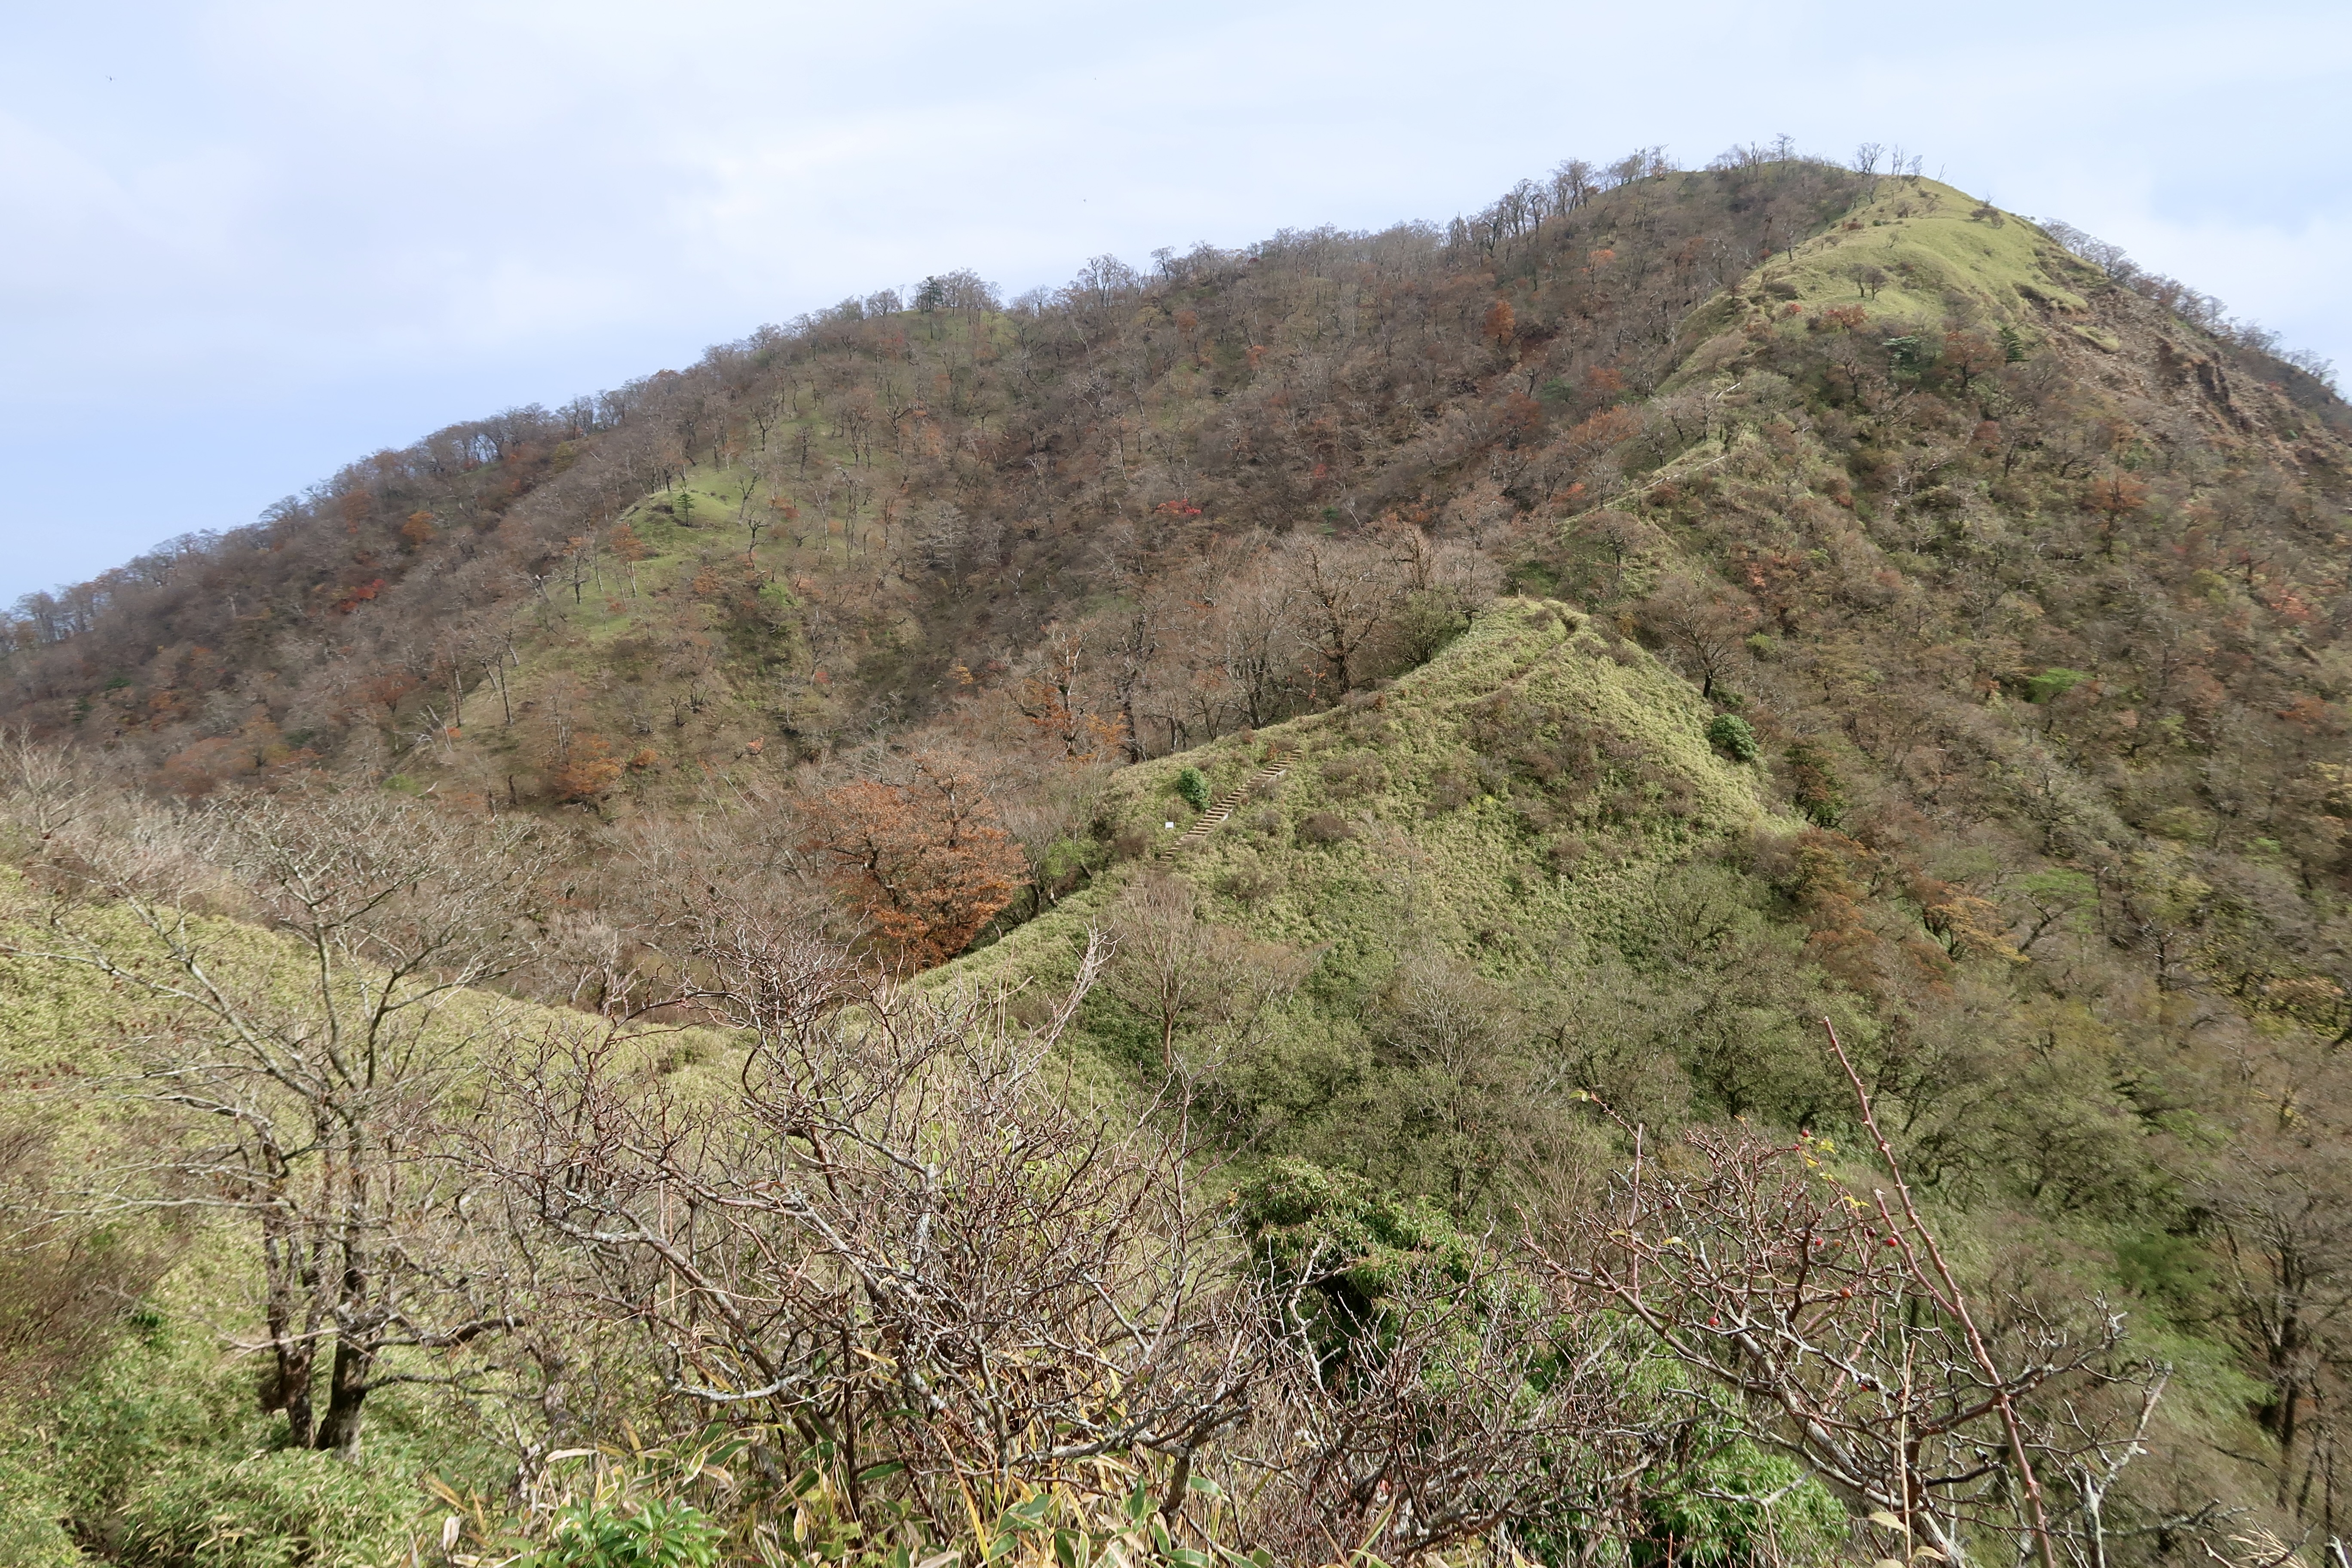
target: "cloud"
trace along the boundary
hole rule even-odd
[[[961,265],[1017,289],[1066,280],[1088,255],[1256,239],[1279,227],[1447,218],[1560,159],[1664,142],[1686,161],[1781,132],[1833,156],[1865,138],[1916,146],[1955,181],[2021,211],[2065,216],[2324,353],[2352,359],[2352,313],[2334,279],[2352,212],[2352,174],[2338,166],[2352,73],[2352,19],[2326,5],[2060,7],[2002,0],[1955,16],[1703,0],[1671,9],[1546,5],[1215,4],[1128,12],[1071,3],[843,5],[502,0],[324,6],[285,0],[168,0],[157,5],[63,7],[17,26],[0,75],[0,215],[17,241],[0,253],[1,595],[91,573],[164,535],[233,524],[364,451],[515,402],[554,400],[679,362],[761,323]]]

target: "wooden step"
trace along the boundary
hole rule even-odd
[[[1225,790],[1163,853],[1172,853],[1203,843],[1211,832],[1223,823],[1259,784],[1284,776],[1298,756],[1298,747],[1292,745],[1276,753],[1254,774]]]

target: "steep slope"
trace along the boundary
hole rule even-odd
[[[1151,1078],[1176,1054],[1199,1056],[1226,1132],[1267,1152],[1310,1153],[1477,1207],[1537,1180],[1576,1133],[1576,1091],[1603,1092],[1635,1113],[1674,1120],[1697,1110],[1823,1110],[1829,1089],[1804,1035],[1825,1011],[1867,1039],[1870,1021],[1802,952],[1802,933],[1757,862],[1771,862],[1805,826],[1772,803],[1768,775],[1709,744],[1717,711],[1687,683],[1605,622],[1553,602],[1503,599],[1425,667],[1325,712],[1119,771],[1096,807],[1092,835],[1105,860],[1087,888],[930,979],[943,985],[1066,983],[1089,931],[1107,931],[1121,947],[1080,1034],[1103,1066]],[[1206,837],[1192,841],[1184,773],[1205,800],[1242,785],[1246,798]],[[1290,759],[1281,778],[1259,780],[1269,754]]]
[[[1773,235],[1809,231],[1849,203],[1856,177],[1805,164],[1760,184],[1733,174],[1661,174],[1638,159],[1604,176],[1587,169],[1455,233],[1287,234],[1245,252],[1196,251],[1148,278],[1106,263],[1054,297],[1001,306],[976,279],[945,279],[912,309],[882,295],[723,347],[686,374],[663,373],[595,400],[471,423],[356,465],[249,531],[175,543],[93,584],[28,600],[16,616],[5,700],[17,716],[113,748],[184,791],[329,760],[383,775],[457,769],[451,790],[577,798],[572,736],[583,714],[612,762],[654,751],[635,779],[730,765],[746,744],[805,754],[934,710],[957,689],[953,669],[1026,663],[1046,622],[1075,623],[1202,553],[1246,557],[1304,519],[1360,531],[1387,513],[1431,524],[1459,500],[1473,533],[1578,482],[1620,432],[1609,411],[1645,392],[1671,361],[1674,321],[1748,266]],[[1181,680],[1129,728],[1155,751],[1179,743]],[[1307,671],[1282,671],[1275,694],[1286,712],[1323,702]],[[1497,315],[1496,261],[1508,253],[1537,274]],[[493,707],[516,745],[470,752]],[[1553,426],[1574,441],[1531,468]]]
[[[2275,1324],[2326,1310],[2345,1277],[2299,1272],[2336,1234],[2307,1205],[2351,1190],[2352,1085],[2333,1055],[2352,1025],[2345,778],[2347,452],[2294,370],[2087,265],[2032,226],[1924,182],[1902,182],[1757,269],[1683,321],[1676,362],[1616,446],[1608,505],[1539,504],[1549,525],[1508,549],[1515,576],[1618,619],[1753,726],[1772,779],[1747,831],[1631,842],[1578,829],[1587,854],[1563,887],[1538,860],[1555,819],[1490,802],[1517,835],[1432,834],[1423,715],[1391,721],[1362,700],[1303,727],[1347,731],[1396,786],[1353,821],[1312,764],[1292,770],[1253,842],[1245,811],[1174,874],[1195,892],[1171,901],[1120,884],[966,963],[1067,951],[1081,915],[1129,938],[1146,969],[1089,1018],[1104,1055],[1147,1074],[1188,1040],[1232,1135],[1475,1205],[1576,1158],[1570,1090],[1596,1091],[1653,1122],[1732,1113],[1819,1127],[1845,1114],[1808,1033],[1813,1016],[1837,1016],[1922,1184],[1968,1211],[1987,1275],[2129,1302],[2147,1344],[2202,1371],[2164,1442],[2160,1486],[2231,1496],[2310,1485],[2328,1463],[2305,1420],[2330,1378],[2276,1352]],[[1241,1004],[1202,1000],[1172,1027],[1148,971],[1174,919]],[[1153,818],[1182,826],[1171,759],[1121,774],[1160,793],[1117,799],[1102,837],[1143,851]],[[1700,734],[1708,710],[1687,687],[1642,732]],[[1585,864],[1624,854],[1624,880],[1576,885]],[[1243,763],[1213,749],[1196,763],[1216,786]],[[1285,952],[1306,977],[1263,1008],[1253,994],[1281,989]],[[2253,1451],[2270,1475],[2231,1473]]]
[[[50,840],[37,878],[0,866],[0,1204],[9,1244],[0,1254],[0,1560],[50,1568],[107,1561],[367,1563],[409,1555],[441,1529],[450,1489],[493,1495],[514,1476],[513,1426],[478,1402],[527,1321],[508,1261],[436,1221],[446,1205],[479,1202],[440,1184],[499,1072],[550,1054],[618,1049],[637,1071],[703,1095],[739,1070],[732,1040],[700,1030],[614,1038],[593,1016],[475,988],[446,990],[427,966],[396,976],[362,965],[322,964],[320,950],[218,910],[255,908],[231,873],[203,873],[201,834],[151,821],[144,868],[193,870],[204,909],[146,906],[69,891],[89,868],[88,837]],[[319,1411],[364,1377],[365,1441],[325,1452],[293,1436],[279,1384],[289,1341]],[[304,890],[341,914],[398,902],[395,889],[354,900],[324,854],[310,857]],[[333,958],[397,951],[345,932]],[[377,1342],[353,1378],[345,1359],[362,1334]]]

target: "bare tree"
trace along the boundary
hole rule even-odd
[[[1608,1203],[1577,1222],[1573,1239],[1538,1247],[1552,1277],[1572,1291],[1597,1291],[1634,1317],[1684,1365],[1748,1403],[1755,1439],[1795,1456],[1845,1501],[1902,1541],[1901,1561],[1922,1544],[1958,1566],[1990,1536],[2054,1568],[2063,1552],[2084,1566],[2105,1563],[2112,1532],[2105,1504],[2118,1474],[2137,1451],[2163,1379],[2158,1370],[2120,1366],[2121,1318],[2095,1308],[2083,1326],[2054,1320],[2026,1300],[2006,1300],[1997,1321],[1961,1282],[1919,1211],[1861,1084],[1832,1034],[1832,1049],[1846,1070],[1893,1192],[1851,1193],[1832,1176],[1831,1145],[1809,1136],[1783,1142],[1749,1129],[1687,1133],[1681,1152],[1643,1151],[1613,1182]],[[2044,1482],[2053,1475],[2074,1483],[2074,1520],[2053,1522]],[[2126,1408],[2101,1396],[2117,1386],[2140,1393]]]
[[[20,724],[0,731],[0,809],[34,844],[44,847],[91,811],[101,793],[89,770],[69,752],[36,742],[28,726]]]
[[[1745,595],[1723,583],[1703,584],[1686,576],[1675,576],[1661,584],[1639,607],[1643,621],[1699,679],[1702,698],[1712,698],[1714,686],[1745,659],[1744,640],[1759,624],[1756,610]]]
[[[1107,928],[1113,943],[1102,983],[1107,992],[1145,1017],[1156,1030],[1164,1071],[1189,1083],[1213,1073],[1220,1060],[1251,1037],[1268,1007],[1294,991],[1306,967],[1291,951],[1206,921],[1192,886],[1166,874],[1146,874],[1130,886],[1113,908]]]
[[[1232,684],[1251,728],[1262,727],[1282,717],[1291,694],[1289,653],[1296,642],[1296,600],[1288,584],[1276,572],[1244,566],[1234,572],[1229,590],[1220,597],[1218,626],[1222,637],[1218,667]]]
[[[220,1211],[247,1227],[260,1261],[264,1409],[286,1411],[296,1445],[350,1453],[360,1442],[364,1401],[375,1388],[424,1376],[384,1362],[399,1347],[453,1348],[514,1325],[496,1273],[462,1254],[446,1165],[435,1157],[441,1115],[465,1080],[511,1032],[511,1010],[478,988],[512,969],[527,948],[522,915],[542,858],[524,830],[406,807],[377,794],[232,799],[185,825],[198,853],[174,861],[97,839],[47,910],[37,937],[0,942],[0,952],[25,961],[84,967],[107,977],[141,1008],[130,1072],[107,1083],[111,1092],[182,1117],[180,1136],[103,1173],[78,1197],[86,1213],[173,1208]],[[190,866],[218,865],[275,936],[189,912],[221,890]]]
[[[2352,1322],[2352,1184],[2341,1149],[2347,1105],[2342,1068],[2321,1053],[2276,1048],[2246,1063],[2261,1113],[2244,1117],[2232,1148],[2212,1162],[2195,1190],[2199,1215],[2218,1244],[2221,1310],[2267,1393],[2256,1414],[2279,1447],[2274,1500],[2302,1513],[2316,1489],[2325,1513],[2330,1487],[2314,1485],[2333,1464],[2334,1412],[2347,1359],[2347,1324]]]
[[[1403,593],[1394,566],[1381,552],[1364,546],[1310,537],[1292,536],[1283,556],[1285,574],[1297,609],[1297,639],[1322,663],[1321,678],[1333,696],[1349,693],[1368,676],[1368,666]]]
[[[1262,1349],[1220,1223],[1185,1147],[1138,1121],[1087,1112],[1045,1071],[1053,1049],[1106,962],[1105,944],[1090,942],[1070,989],[1056,998],[905,991],[790,930],[710,923],[691,938],[711,1017],[743,1031],[750,1044],[730,1094],[696,1099],[639,1071],[626,1043],[552,1050],[504,1074],[500,1094],[519,1110],[513,1127],[486,1131],[477,1152],[566,1299],[595,1322],[641,1335],[670,1394],[691,1407],[766,1416],[829,1445],[853,1509],[874,1466],[906,1467],[940,1530],[954,1530],[970,1497],[1049,1479],[1099,1491],[1101,1457],[1160,1456],[1172,1466],[1163,1511],[1181,1508],[1193,1455],[1243,1415]]]

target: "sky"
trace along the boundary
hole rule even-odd
[[[237,526],[359,457],[508,406],[562,401],[692,359],[762,324],[962,266],[1014,292],[1066,282],[1090,256],[1251,243],[1281,228],[1449,219],[1574,155],[1602,161],[1655,143],[1689,167],[1734,144],[1791,136],[1801,150],[1843,159],[1865,140],[1919,153],[1926,171],[2014,212],[2070,221],[2352,371],[2352,5],[1983,1],[1964,8],[1683,0],[1676,6],[1313,0],[1116,6],[1034,0],[867,6],[781,0],[160,0],[0,1],[0,600],[91,574],[176,534]]]

